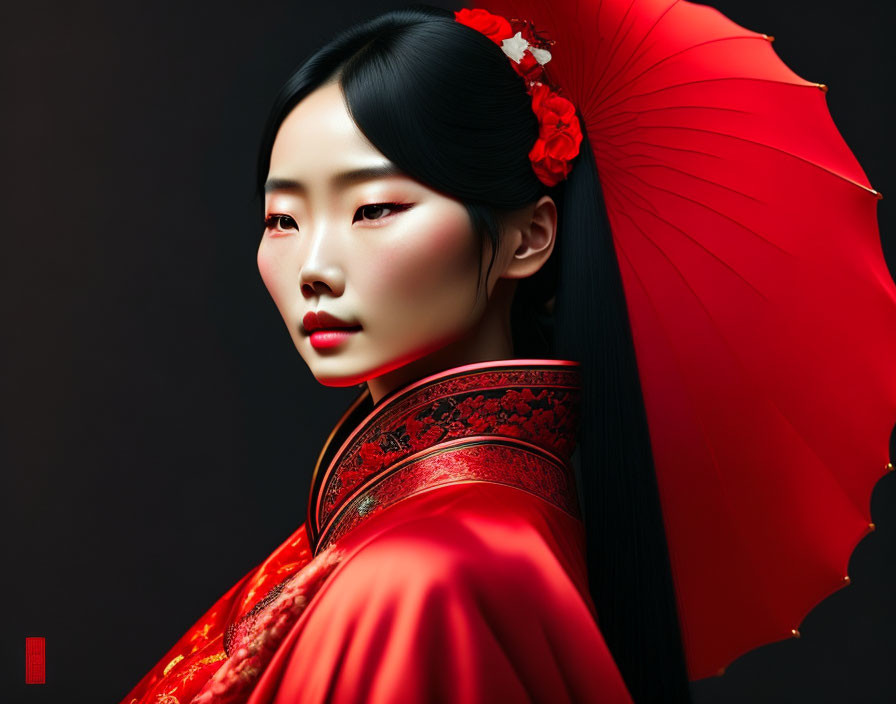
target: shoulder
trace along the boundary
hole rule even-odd
[[[404,591],[413,586],[454,590],[495,591],[513,585],[517,590],[529,586],[543,594],[565,583],[570,588],[580,589],[584,586],[584,546],[579,522],[530,494],[510,487],[479,483],[431,492],[388,509],[383,516],[372,519],[368,530],[362,531],[348,552],[344,569],[357,573],[376,569],[381,575],[380,585]]]
[[[391,508],[348,549],[343,563],[334,571],[324,590],[333,593],[323,597],[342,612],[353,611],[362,619],[380,620],[386,612],[433,633],[443,629],[453,630],[462,622],[470,631],[484,630],[504,645],[504,652],[524,656],[515,649],[535,640],[604,648],[588,588],[583,542],[579,522],[532,495],[514,488],[496,485],[474,484],[431,493]]]
[[[630,702],[624,685],[564,555],[565,544],[572,552],[579,543],[556,537],[559,524],[524,492],[506,487],[478,492],[473,489],[437,492],[394,506],[373,518],[342,548],[345,556],[309,604],[299,623],[281,686],[283,697],[301,687],[307,701],[318,701],[311,692],[321,692],[321,701],[419,704],[435,701],[470,702]]]

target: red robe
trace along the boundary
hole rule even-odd
[[[575,363],[549,360],[509,360],[452,368],[398,390],[373,407],[366,391],[342,418],[322,451],[312,483],[307,520],[270,557],[240,580],[196,623],[123,700],[121,704],[291,703],[556,702],[628,703],[632,701],[599,630],[587,583],[583,527],[569,458],[574,445],[580,384]]]

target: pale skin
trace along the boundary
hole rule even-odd
[[[543,266],[554,248],[557,226],[557,208],[548,195],[508,215],[489,278],[477,298],[478,262],[485,277],[490,251],[481,249],[463,204],[401,173],[369,174],[345,181],[335,178],[345,172],[394,165],[367,140],[350,118],[340,87],[334,82],[321,86],[300,102],[282,123],[272,149],[265,202],[266,226],[256,255],[259,270],[298,351],[317,380],[332,387],[367,383],[374,403],[399,386],[452,367],[477,362],[513,358],[509,313],[517,280],[533,275]],[[308,311],[329,313],[359,328],[334,347],[316,350],[302,321]]]

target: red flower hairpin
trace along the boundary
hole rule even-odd
[[[578,155],[582,138],[581,127],[573,104],[549,84],[544,67],[551,58],[549,47],[555,43],[537,34],[531,22],[514,18],[510,20],[482,9],[463,9],[455,13],[456,21],[477,30],[499,45],[511,61],[514,69],[526,82],[527,91],[532,98],[532,108],[539,122],[539,135],[529,154],[535,174],[546,186],[553,186],[567,177],[571,170],[571,162]]]

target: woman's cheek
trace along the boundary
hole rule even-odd
[[[270,272],[270,266],[264,241],[262,241],[257,250],[256,261],[257,267],[264,283],[267,288],[268,285],[268,279]]]
[[[280,291],[284,274],[284,267],[283,262],[280,258],[276,257],[269,247],[263,242],[258,249],[257,258],[257,266],[261,277],[264,284],[275,303],[280,307]]]
[[[466,221],[456,218],[444,218],[432,217],[428,222],[409,227],[381,259],[381,283],[408,303],[449,292],[446,287],[460,287],[471,278],[475,278],[477,259],[474,242]],[[457,296],[457,288],[452,288],[449,293]]]

